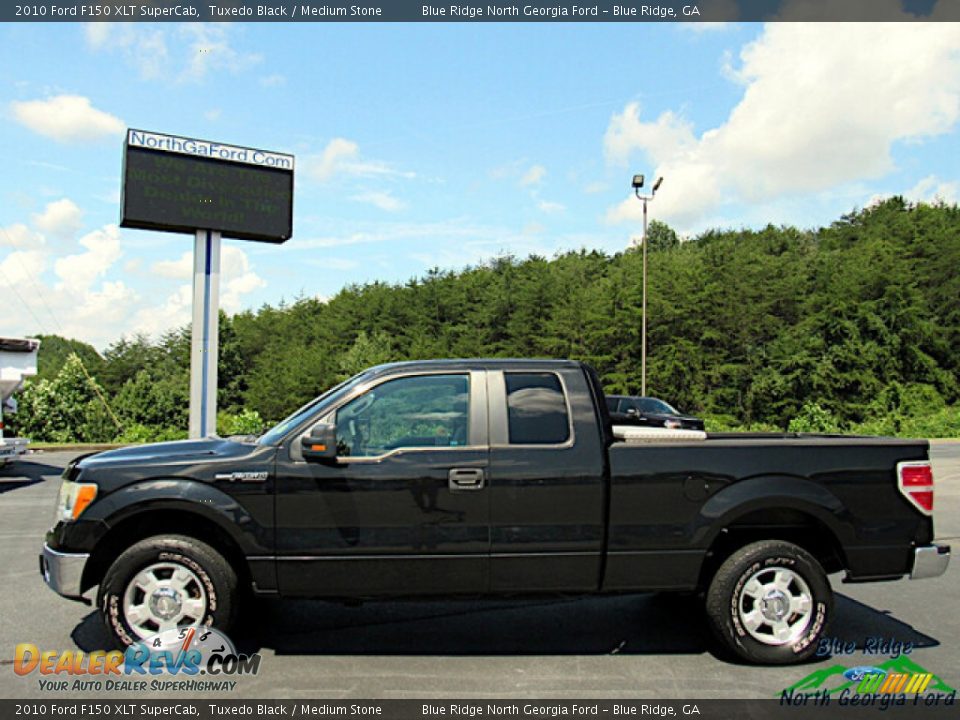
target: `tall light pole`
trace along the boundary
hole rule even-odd
[[[632,185],[637,198],[643,201],[642,268],[642,380],[641,395],[646,396],[647,392],[646,388],[647,324],[647,203],[652,200],[663,181],[663,177],[659,177],[654,184],[649,195],[641,194],[645,178],[644,174],[633,175]]]

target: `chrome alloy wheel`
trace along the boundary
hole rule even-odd
[[[123,599],[123,613],[129,628],[141,639],[183,625],[196,625],[201,623],[206,615],[208,603],[205,588],[196,574],[185,566],[171,562],[158,562],[150,565],[136,574],[127,585]]]
[[[761,569],[754,573],[743,586],[737,604],[740,622],[751,636],[766,645],[777,646],[788,644],[800,638],[808,628],[813,614],[812,594],[807,584],[801,576],[792,570],[781,567]]]

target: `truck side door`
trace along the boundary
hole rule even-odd
[[[338,458],[328,463],[298,461],[295,450],[277,464],[277,565],[280,594],[315,596],[355,596],[479,593],[487,591],[489,554],[489,497],[486,491],[488,462],[485,372],[454,370],[391,375],[317,419],[337,425]]]
[[[604,447],[590,391],[582,370],[572,368],[553,371],[517,370],[491,371],[487,374],[490,409],[491,589],[495,592],[528,591],[593,591],[599,588],[604,545],[606,489]]]

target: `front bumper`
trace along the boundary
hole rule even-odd
[[[85,565],[89,557],[89,553],[64,553],[53,550],[46,543],[39,558],[40,572],[48,586],[57,593],[67,598],[83,600],[81,589],[82,578]]]
[[[921,547],[915,548],[913,563],[909,579],[923,579],[941,576],[946,571],[950,558],[950,545],[930,545]]]

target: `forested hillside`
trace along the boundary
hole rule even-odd
[[[935,436],[960,435],[960,211],[955,205],[910,205],[897,197],[814,231],[772,226],[759,231],[712,231],[681,243],[666,225],[653,223],[649,259],[649,341],[648,392],[708,421],[707,429],[782,428]],[[611,256],[582,250],[548,258],[504,258],[456,272],[435,271],[401,285],[379,283],[345,288],[327,303],[309,297],[221,319],[220,391],[221,433],[246,432],[276,420],[337,381],[374,363],[415,358],[493,356],[579,358],[597,366],[609,392],[638,394],[640,389],[641,254],[633,250]],[[47,336],[41,350],[42,374],[22,395],[18,430],[36,440],[148,439],[181,436],[188,422],[189,331],[184,327],[155,342],[139,337],[117,341],[99,359],[91,348]],[[117,417],[109,416],[70,350],[77,350]]]

